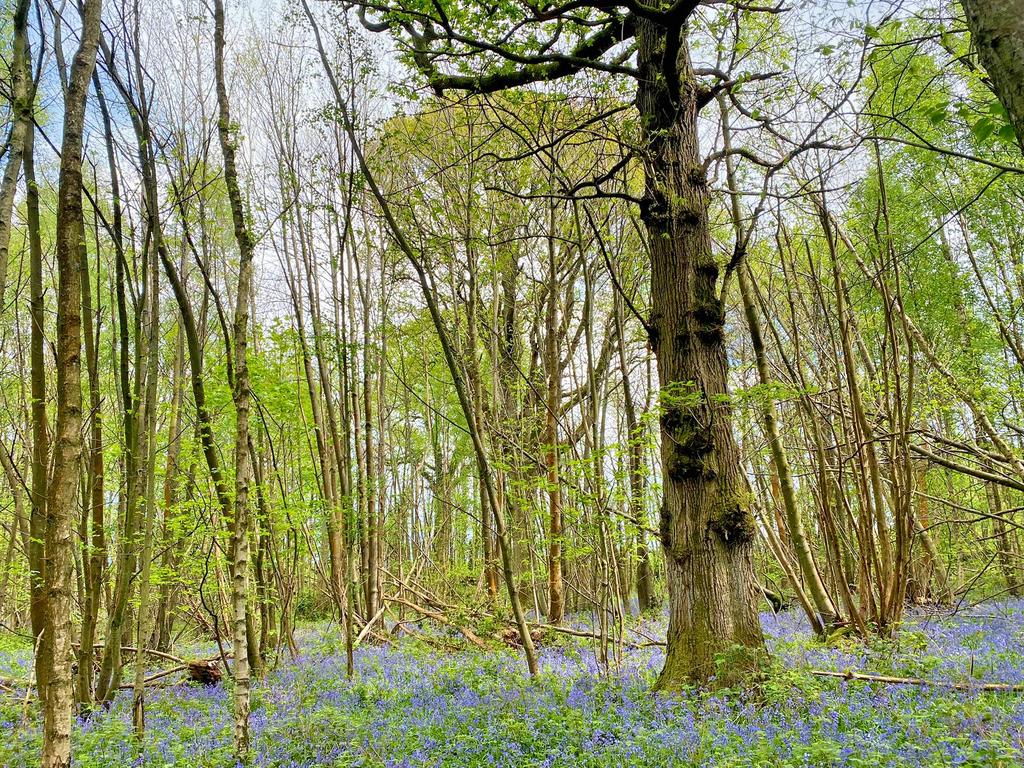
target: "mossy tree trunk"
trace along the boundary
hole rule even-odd
[[[708,190],[698,144],[699,91],[689,56],[684,30],[667,35],[666,29],[646,20],[638,22],[638,66],[640,71],[637,104],[645,134],[645,192],[641,213],[648,232],[651,252],[651,343],[657,359],[661,390],[661,450],[663,485],[660,531],[665,554],[670,608],[666,662],[656,685],[660,689],[675,689],[691,682],[714,680],[721,685],[749,682],[762,662],[764,642],[758,618],[753,556],[756,529],[741,472],[740,455],[733,434],[727,384],[728,365],[724,334],[724,308],[717,288],[719,269],[713,256],[708,217]],[[730,657],[720,669],[716,661]]]
[[[962,0],[967,22],[980,62],[990,77],[994,93],[1005,108],[1016,131],[1018,142],[1024,152],[1024,12],[1020,0]]]

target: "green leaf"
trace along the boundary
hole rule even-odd
[[[946,121],[948,117],[948,102],[943,102],[927,110],[926,114],[929,121],[932,125],[938,125]]]
[[[997,134],[999,139],[1010,144],[1016,144],[1017,140],[1017,134],[1012,124],[1008,123],[1004,123],[999,129]]]
[[[971,130],[978,142],[985,142],[992,134],[996,128],[995,124],[989,117],[984,117],[973,123]]]

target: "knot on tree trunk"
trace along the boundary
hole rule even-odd
[[[699,202],[686,200],[677,200],[674,209],[674,218],[677,223],[685,228],[692,228],[702,223],[704,218],[704,210]]]
[[[748,505],[740,498],[734,496],[723,499],[720,508],[714,512],[709,522],[709,528],[716,533],[727,546],[736,546],[752,541],[756,533],[755,522]]]
[[[661,313],[651,311],[647,324],[648,338],[649,344],[652,351],[657,354],[660,346],[661,336],[660,324],[662,317]]]
[[[714,463],[714,442],[710,426],[701,423],[691,409],[685,408],[682,403],[666,406],[661,419],[661,426],[669,440],[668,449],[667,472],[672,479],[679,481],[698,479],[708,480],[716,478],[717,473]]]
[[[660,539],[665,551],[670,553],[672,546],[671,526],[672,520],[672,516],[667,504],[663,502],[659,511],[659,529]]]
[[[706,171],[702,163],[694,163],[687,168],[686,178],[689,184],[694,187],[704,187],[707,183],[707,178]]]
[[[668,237],[669,208],[668,199],[663,192],[656,188],[649,188],[647,192],[641,199],[639,204],[641,220],[647,227],[664,232],[664,236]]]
[[[724,337],[724,315],[721,302],[717,297],[713,297],[698,306],[692,311],[696,326],[696,336],[707,345],[717,345],[721,343]],[[717,277],[717,266],[714,271]]]

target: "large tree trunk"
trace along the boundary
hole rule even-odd
[[[667,37],[663,28],[644,20],[638,27],[638,65],[641,73],[636,100],[645,134],[645,193],[641,213],[648,232],[651,252],[651,341],[660,375],[661,443],[663,490],[660,531],[665,552],[670,612],[666,661],[656,687],[671,690],[691,682],[704,682],[717,675],[718,684],[743,683],[760,666],[765,647],[758,617],[753,562],[755,525],[741,474],[740,455],[733,435],[727,383],[728,367],[724,334],[724,309],[716,287],[719,270],[712,253],[708,214],[708,191],[698,146],[697,87],[683,32]],[[719,671],[715,661],[728,651],[732,656]]]
[[[95,63],[99,32],[101,0],[86,0],[82,7],[82,29],[79,47],[75,55],[66,93],[57,208],[56,253],[58,272],[57,313],[57,406],[55,452],[47,510],[44,579],[45,619],[40,655],[46,667],[43,715],[43,742],[41,762],[42,768],[67,768],[71,762],[70,736],[73,702],[71,658],[72,560],[73,556],[72,521],[78,500],[82,443],[81,332],[81,266],[83,249],[82,172],[83,135],[86,96]]]
[[[990,76],[994,93],[1007,111],[1017,134],[1018,142],[1024,152],[1024,14],[1019,0],[961,0],[971,34],[980,62]]]

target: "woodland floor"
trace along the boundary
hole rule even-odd
[[[965,608],[956,616],[934,612],[914,614],[898,640],[866,647],[846,640],[826,646],[808,639],[803,620],[795,613],[762,616],[777,669],[756,701],[739,694],[655,696],[648,691],[663,656],[656,646],[629,649],[618,670],[602,676],[588,643],[560,636],[542,647],[542,679],[531,684],[514,652],[505,649],[445,653],[412,638],[390,647],[360,646],[355,681],[346,680],[344,654],[335,627],[308,627],[300,635],[304,655],[295,662],[283,660],[254,690],[252,722],[255,765],[279,768],[305,766],[445,766],[473,768],[480,766],[594,768],[601,766],[1010,766],[1024,764],[1024,694],[871,683],[813,677],[807,669],[855,670],[949,681],[1024,683],[1024,600]],[[130,691],[123,692],[112,708],[74,726],[75,765],[85,768],[135,766],[232,767],[230,698],[224,686],[209,688],[180,684],[152,691],[148,699],[146,740],[139,754],[131,738]],[[9,694],[0,701],[0,767],[17,768],[37,765],[40,734],[32,713],[24,720],[22,703]],[[25,677],[31,652],[19,637],[0,637],[0,677]],[[638,628],[645,637],[664,637],[664,620],[648,620]]]

